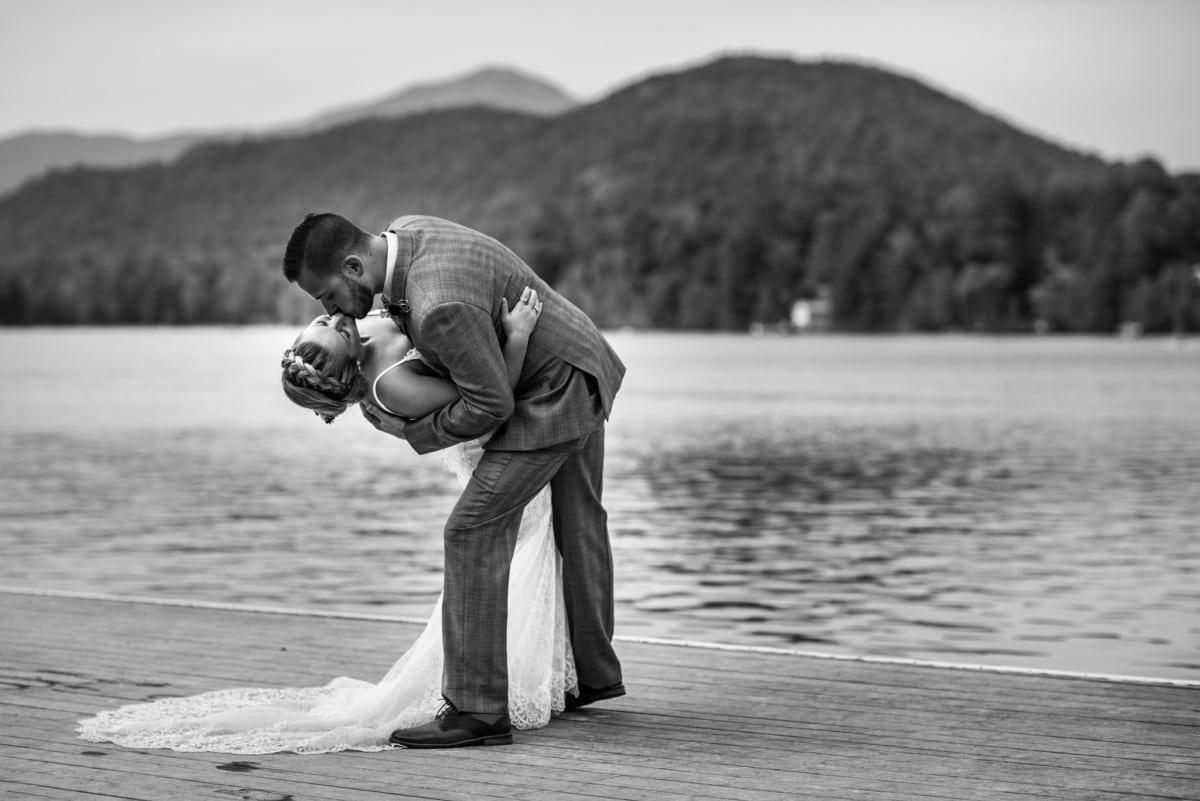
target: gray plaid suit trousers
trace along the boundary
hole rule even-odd
[[[445,528],[445,571],[443,604],[444,694],[461,711],[488,713],[507,712],[507,603],[509,570],[524,507],[548,482],[551,488],[554,535],[563,560],[563,584],[571,642],[580,682],[593,687],[604,687],[622,681],[621,667],[611,643],[613,634],[613,565],[607,527],[607,516],[601,502],[604,453],[604,427],[586,436],[535,451],[485,451]]]

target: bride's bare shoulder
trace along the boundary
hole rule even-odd
[[[365,340],[372,340],[385,341],[389,344],[403,341],[406,347],[411,345],[408,338],[393,321],[388,315],[382,314],[377,310],[369,313],[357,321],[357,327],[361,338]]]

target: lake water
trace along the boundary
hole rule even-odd
[[[1200,344],[1152,340],[935,337],[765,337],[618,333],[610,337],[630,369],[609,427],[606,497],[617,565],[618,633],[965,662],[1200,680]],[[427,616],[441,584],[441,525],[459,489],[437,456],[417,457],[404,443],[376,433],[353,411],[330,427],[289,403],[279,390],[277,360],[293,328],[0,330],[7,390],[0,396],[0,579],[4,585]]]

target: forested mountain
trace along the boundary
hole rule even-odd
[[[335,210],[374,230],[402,213],[433,213],[463,222],[500,237],[602,324],[733,330],[786,318],[792,301],[824,289],[832,295],[834,328],[858,331],[1031,330],[1036,322],[1058,331],[1110,331],[1123,321],[1140,321],[1148,330],[1193,329],[1199,321],[1193,263],[1200,261],[1200,175],[1170,176],[1152,161],[1116,166],[1036,138],[908,78],[859,65],[737,57],[640,82],[599,101],[550,118],[482,108],[442,110],[398,119],[361,121],[312,134],[203,145],[172,164],[120,170],[80,169],[54,174],[0,200],[0,323],[300,321],[314,308],[282,278],[279,262],[290,231],[307,211]]]
[[[31,177],[40,175],[55,167],[85,164],[96,166],[115,167],[173,159],[189,147],[205,138],[202,134],[186,134],[142,139],[118,134],[90,134],[71,131],[34,131],[0,139],[0,194],[10,191]]]

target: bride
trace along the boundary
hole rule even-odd
[[[377,684],[342,676],[319,688],[236,688],[124,706],[80,721],[80,738],[94,742],[108,741],[127,747],[252,754],[279,752],[322,753],[345,750],[388,750],[390,732],[430,721],[442,705],[441,597],[421,635]],[[359,321],[340,315],[317,317],[283,355],[283,387],[289,398],[329,422],[366,395],[380,408],[402,417],[420,417],[459,398],[453,383],[433,376],[409,341],[386,316],[370,315]],[[546,486],[525,509],[510,572],[508,600],[508,707],[512,725],[521,730],[545,726],[554,711],[563,711],[565,694],[578,692],[560,580],[561,567],[552,532],[550,490]],[[505,303],[500,320],[506,335],[504,357],[511,384],[515,385],[524,361],[527,342],[542,306],[532,289],[510,311]],[[479,440],[443,451],[446,463],[465,485],[479,456]]]

